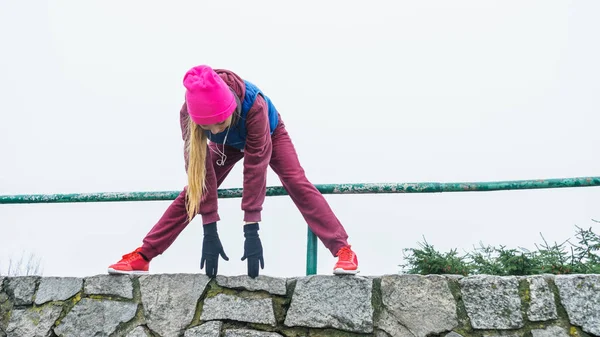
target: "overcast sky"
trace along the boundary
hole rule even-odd
[[[0,0],[0,194],[32,194],[182,190],[186,183],[178,116],[184,93],[182,78],[187,69],[200,63],[232,70],[258,85],[273,101],[284,118],[308,177],[314,183],[494,181],[600,175],[599,143],[600,59],[598,1],[427,1],[303,1],[291,4],[278,1],[243,2],[153,1],[30,1]],[[358,257],[362,276],[398,273],[404,248],[415,247],[424,237],[439,250],[454,248],[469,250],[479,243],[534,249],[542,231],[548,241],[561,241],[573,236],[576,225],[589,228],[600,215],[600,187],[567,189],[428,194],[330,195],[325,196],[346,228]],[[107,266],[140,245],[143,238],[167,208],[171,201],[149,202],[0,205],[0,270],[24,251],[41,257],[44,275],[81,277],[106,273]],[[260,233],[264,247],[266,275],[286,277],[305,274],[306,224],[288,196],[266,198]],[[151,273],[205,273],[199,270],[202,230],[197,217],[166,252],[151,263]],[[219,274],[244,275],[241,199],[221,199],[219,231],[229,262],[220,261]],[[335,260],[320,242],[318,274],[330,274]],[[221,187],[242,187],[241,161]],[[269,169],[268,186],[280,185],[277,176]]]

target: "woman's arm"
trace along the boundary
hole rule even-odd
[[[266,194],[266,187],[267,169],[271,157],[272,147],[268,114],[268,105],[262,96],[258,95],[253,105],[247,113],[246,122],[247,136],[244,151],[243,185],[242,210],[245,212],[244,217],[244,222],[257,222],[261,221],[261,215],[262,207]]]

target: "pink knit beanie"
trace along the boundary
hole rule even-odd
[[[187,90],[185,94],[187,109],[191,119],[197,124],[204,125],[216,124],[224,121],[232,114],[236,107],[236,101],[234,95],[226,84],[222,79],[211,67],[205,65],[201,65],[192,68],[185,73],[183,83]]]

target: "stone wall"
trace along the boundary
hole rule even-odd
[[[245,276],[208,278],[202,274],[158,274],[137,277],[101,275],[84,278],[32,277],[0,277],[0,336],[125,336],[129,337],[158,336],[256,337],[345,336],[459,337],[464,336],[493,337],[497,336],[568,337],[600,336],[600,275],[537,276],[527,277],[386,275],[377,277],[319,275],[287,279],[262,276],[254,280]]]

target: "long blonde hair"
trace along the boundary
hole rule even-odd
[[[198,212],[202,196],[206,188],[205,182],[206,170],[207,145],[208,139],[206,134],[203,129],[188,116],[187,127],[187,140],[186,149],[188,156],[188,166],[187,170],[188,180],[188,186],[186,194],[186,207],[190,223],[193,218]],[[241,104],[240,100],[233,90],[230,89],[234,95],[237,105],[235,110],[229,118],[229,123],[228,127],[235,125],[241,116]]]
[[[187,173],[188,177],[188,188],[186,194],[186,206],[189,222],[198,212],[202,195],[206,188],[205,184],[206,168],[207,144],[207,136],[201,128],[189,118],[187,127],[188,131],[187,139],[188,167]]]

